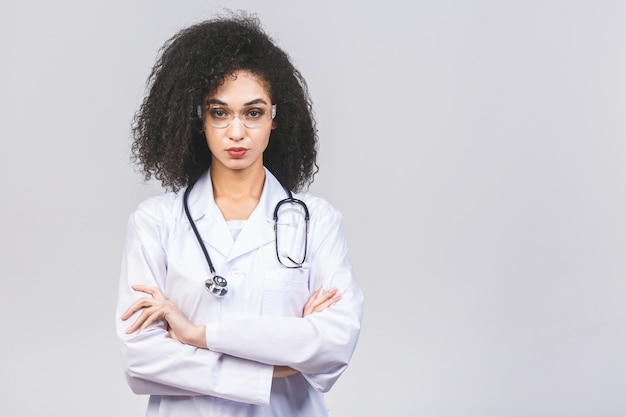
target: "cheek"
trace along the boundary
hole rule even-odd
[[[210,133],[210,131],[209,130],[205,130],[205,139],[210,150],[211,150],[212,153],[215,149],[220,144],[221,140],[217,137],[215,133]]]
[[[267,147],[271,139],[271,128],[270,128],[261,133],[262,132],[259,132],[258,141],[259,143],[263,143],[263,149],[265,150]]]

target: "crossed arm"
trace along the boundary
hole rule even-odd
[[[129,334],[142,331],[159,319],[164,319],[168,324],[168,334],[174,339],[182,343],[207,350],[206,337],[206,329],[204,325],[199,325],[192,322],[186,317],[182,313],[171,301],[167,299],[157,287],[142,285],[132,285],[133,290],[148,294],[152,297],[142,297],[126,310],[120,319],[126,321],[135,313],[141,310],[140,314],[125,332]],[[313,293],[303,308],[302,318],[316,312],[320,312],[338,302],[341,296],[335,288],[321,292],[323,287],[319,286]],[[290,376],[298,372],[286,366],[275,366],[273,377],[280,377]]]

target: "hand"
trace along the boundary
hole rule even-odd
[[[142,312],[133,324],[127,329],[126,333],[130,334],[134,332],[144,330],[153,323],[159,319],[163,319],[167,321],[169,334],[174,339],[186,344],[195,346],[201,348],[207,348],[205,336],[206,332],[204,326],[198,326],[188,320],[172,302],[166,299],[158,288],[144,285],[132,285],[134,290],[146,293],[153,297],[143,297],[138,300],[122,315],[121,320],[127,320],[136,312],[142,309]]]
[[[167,328],[168,333],[170,337],[171,338],[177,341],[182,343],[178,338],[175,333],[174,331],[168,323]]]
[[[333,305],[338,302],[341,297],[341,295],[337,292],[337,288],[333,288],[329,290],[325,291],[320,295],[322,288],[321,284],[314,292],[309,299],[305,305],[303,311],[303,318],[315,312],[320,312]]]
[[[319,286],[310,297],[303,310],[303,318],[315,312],[320,312],[333,305],[341,298],[341,295],[337,293],[337,289],[333,288],[321,294],[322,286]],[[294,375],[298,373],[296,370],[286,366],[279,366],[274,366],[273,377],[278,378],[286,377]]]
[[[298,373],[298,371],[286,366],[281,366],[275,365],[273,371],[273,378],[282,378],[294,375]]]

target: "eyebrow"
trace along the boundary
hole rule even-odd
[[[266,101],[260,98],[244,103],[244,106],[248,106],[256,104],[264,104],[268,105]],[[205,103],[210,104],[215,104],[224,106],[228,106],[228,104],[220,100],[216,99],[210,99]]]

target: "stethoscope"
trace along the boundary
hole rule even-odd
[[[276,255],[280,264],[288,268],[302,268],[305,263],[307,252],[308,237],[309,217],[309,211],[307,205],[302,201],[293,197],[292,193],[283,185],[287,197],[276,204],[273,214]],[[279,252],[278,218],[281,207],[287,204],[295,204],[301,208],[304,214],[305,226],[303,252],[300,260],[295,260],[287,254]],[[222,297],[228,293],[227,279],[217,274],[213,265],[211,259],[189,210],[188,203],[188,196],[195,183],[192,183],[186,188],[183,199],[183,204],[186,215],[207,262],[211,275],[205,282],[206,289],[212,294],[218,297]],[[290,265],[285,264],[281,258],[282,256],[290,261]]]

